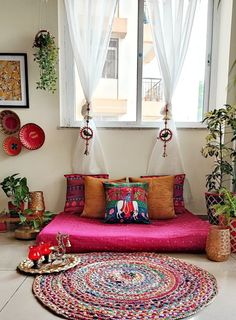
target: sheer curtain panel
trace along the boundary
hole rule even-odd
[[[71,43],[79,77],[86,101],[82,109],[83,117],[87,106],[90,108],[90,115],[92,115],[92,100],[94,92],[101,77],[103,68],[105,61],[111,33],[113,20],[117,3],[117,0],[64,0],[68,24]],[[101,142],[94,122],[91,118],[89,125],[93,131],[93,137],[89,142],[89,155],[84,155],[85,146],[85,142],[79,135],[75,150],[73,162],[73,171],[86,174],[91,173],[105,173],[107,170]]]
[[[147,170],[148,174],[175,174],[182,173],[184,170],[179,148],[178,138],[174,120],[171,113],[172,105],[172,98],[181,73],[188,47],[192,29],[197,2],[199,0],[146,0],[147,4],[153,38],[154,42],[154,47],[162,75],[164,90],[165,106],[162,111],[162,114],[165,115],[166,106],[168,109],[168,128],[172,130],[173,136],[172,140],[167,143],[167,157],[163,157],[163,142],[158,138],[151,153]],[[164,121],[159,129],[161,131],[164,127]],[[174,107],[181,108],[182,105]]]

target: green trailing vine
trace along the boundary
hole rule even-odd
[[[36,52],[34,54],[34,60],[38,63],[40,71],[40,79],[37,83],[36,81],[37,87],[35,88],[50,91],[48,92],[54,93],[56,89],[57,73],[56,67],[58,59],[58,48],[55,42],[55,37],[51,35],[48,31],[44,30],[40,30],[36,35],[34,41],[33,48],[36,48]]]

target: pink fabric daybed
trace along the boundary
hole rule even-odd
[[[41,231],[37,238],[37,241],[51,241],[53,245],[56,245],[56,236],[57,232],[65,233],[70,235],[71,248],[69,248],[68,252],[78,253],[79,252],[106,251],[118,251],[122,252],[137,251],[177,252],[183,252],[190,251],[195,252],[204,251],[209,225],[208,221],[204,221],[195,215],[186,210],[185,212],[170,220],[157,220],[153,221],[149,224],[107,224],[102,221],[104,220],[84,218],[76,214],[66,213],[62,212]]]

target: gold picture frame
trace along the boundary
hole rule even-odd
[[[27,53],[0,53],[0,108],[29,108],[28,83],[27,58]]]

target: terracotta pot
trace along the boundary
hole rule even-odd
[[[216,225],[212,225],[209,230],[206,243],[206,252],[208,259],[218,262],[225,261],[228,259],[231,252],[230,247],[230,232],[229,227],[220,226]]]
[[[230,235],[231,251],[231,252],[235,253],[236,251],[236,218],[230,218],[229,223]]]
[[[216,193],[212,193],[206,192],[205,195],[206,205],[207,209],[208,219],[210,223],[210,224],[217,225],[219,224],[219,217],[217,216],[215,216],[215,210],[211,208],[211,206],[217,204],[221,204],[223,203],[223,199],[220,195]]]

